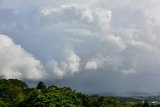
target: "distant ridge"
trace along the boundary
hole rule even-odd
[[[99,93],[99,95],[106,96],[119,96],[128,97],[141,96],[145,96],[143,97],[148,96],[153,96],[155,95],[151,93],[141,92],[136,92],[132,91],[134,92],[109,92]]]

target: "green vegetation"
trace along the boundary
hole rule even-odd
[[[130,101],[120,100],[119,98],[113,97],[108,97],[96,95],[88,95],[77,92],[68,87],[64,87],[60,88],[54,85],[47,87],[46,86],[43,82],[39,82],[36,88],[29,88],[26,83],[16,79],[7,79],[9,80],[4,79],[0,79],[0,107],[157,107],[156,105],[152,105],[147,102],[148,101],[141,102],[137,100]]]
[[[37,89],[44,90],[46,89],[46,86],[42,81],[38,83],[37,88]]]

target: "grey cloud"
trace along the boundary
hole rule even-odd
[[[41,0],[38,2],[34,0],[30,1],[25,1],[15,0],[15,2],[8,0],[2,0],[0,8],[0,33],[6,34],[15,40],[15,42],[22,45],[27,52],[30,52],[40,60],[46,70],[47,74],[51,75],[48,80],[52,82],[61,81],[56,84],[69,85],[78,89],[88,91],[94,89],[91,91],[116,90],[114,91],[132,90],[157,91],[160,87],[154,86],[150,84],[145,84],[141,81],[147,81],[151,83],[158,81],[156,75],[159,75],[160,51],[159,52],[160,44],[159,31],[160,25],[159,14],[157,13],[160,4],[158,0],[148,0],[147,2],[144,0],[139,1],[137,0],[119,0],[121,1],[113,0],[87,0],[85,5],[84,1],[65,0],[53,1],[47,0],[45,1]],[[71,51],[71,53],[67,55],[66,51]],[[148,89],[151,86],[157,88]],[[123,89],[124,86],[128,89]],[[134,87],[137,86],[137,89]],[[91,71],[93,72],[86,72]]]

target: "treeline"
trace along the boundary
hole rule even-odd
[[[149,105],[147,102],[143,103],[132,103],[118,100],[117,98],[113,97],[107,97],[95,95],[88,95],[77,92],[68,87],[63,87],[61,88],[54,85],[52,85],[48,87],[42,82],[40,82],[38,83],[36,88],[29,88],[25,82],[15,79],[0,79],[0,107],[149,107]]]

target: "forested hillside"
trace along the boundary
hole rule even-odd
[[[107,97],[95,95],[86,95],[71,89],[72,88],[67,87],[63,87],[59,88],[59,87],[52,85],[48,87],[42,82],[40,82],[38,83],[36,88],[29,88],[25,82],[15,79],[1,79],[0,82],[0,107],[147,107],[150,105],[146,102],[142,103],[136,100],[136,102],[127,101],[119,100],[118,98],[112,97]]]

